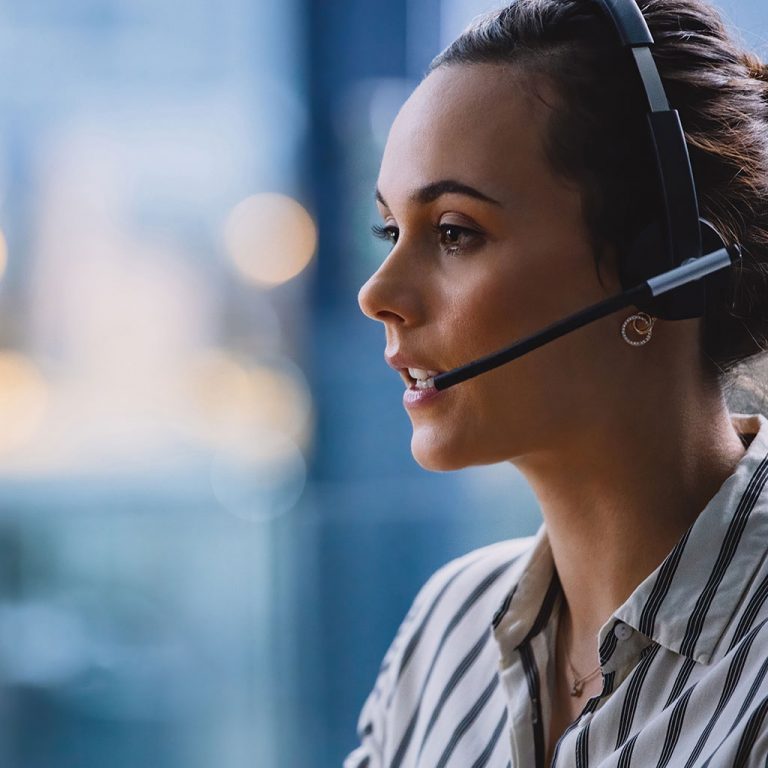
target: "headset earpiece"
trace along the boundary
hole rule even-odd
[[[670,260],[668,253],[668,238],[664,236],[660,220],[657,218],[642,228],[628,247],[619,265],[619,274],[623,289],[627,289],[671,267],[665,266]],[[638,305],[638,309],[660,319],[677,320],[704,316],[707,291],[701,279],[682,286],[672,291],[650,299]],[[705,245],[704,254],[724,247],[717,233],[712,230],[719,244],[708,249]],[[707,245],[714,242],[714,238],[710,234]],[[702,220],[708,230],[712,226]],[[706,227],[702,224],[702,236]]]

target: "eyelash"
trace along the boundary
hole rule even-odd
[[[467,228],[452,224],[440,224],[432,226],[432,230],[437,234],[442,235],[447,230],[454,230],[467,239],[472,240],[479,237],[479,233]],[[397,236],[399,232],[398,228],[391,225],[385,226],[375,224],[371,226],[371,230],[375,237],[390,242],[394,245],[397,240],[393,240],[393,236]],[[446,246],[446,251],[451,254],[456,254],[468,249],[468,245],[463,246],[455,244]]]

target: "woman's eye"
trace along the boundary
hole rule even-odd
[[[399,232],[397,228],[393,226],[382,226],[375,224],[370,228],[375,237],[391,242],[394,245],[397,241]]]
[[[460,252],[469,248],[475,241],[479,237],[479,233],[467,228],[452,224],[440,224],[433,227],[440,237],[441,244],[445,246],[447,252],[452,254]]]
[[[471,247],[480,236],[476,231],[453,224],[438,224],[431,227],[437,235],[440,243],[448,253],[453,254],[458,253]],[[399,237],[399,229],[392,225],[382,226],[375,224],[370,228],[375,237],[388,241],[394,246],[397,242]]]

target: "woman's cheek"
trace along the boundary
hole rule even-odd
[[[464,342],[471,347],[474,358],[493,351],[500,347],[513,343],[521,334],[521,327],[530,313],[523,291],[518,291],[514,285],[509,283],[505,277],[500,278],[473,287],[457,314],[455,325]]]

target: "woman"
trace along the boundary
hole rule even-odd
[[[764,64],[736,44],[714,9],[699,0],[640,0],[670,102],[681,113],[703,214],[728,241],[743,244],[743,261],[703,318],[669,321],[625,310],[599,320],[477,378],[438,393],[433,376],[498,349],[582,308],[621,291],[616,256],[658,192],[644,122],[645,111],[627,57],[602,11],[588,0],[521,0],[481,18],[436,59],[391,126],[375,193],[391,252],[358,295],[363,313],[385,325],[387,362],[403,376],[414,458],[423,468],[439,471],[509,460],[523,473],[539,500],[544,524],[535,538],[500,542],[466,554],[439,569],[422,587],[389,650],[357,724],[361,745],[347,757],[344,768],[525,766],[765,766],[768,753],[768,489],[768,420],[760,413],[729,413],[724,396],[736,364],[754,359],[768,346],[768,78]]]

